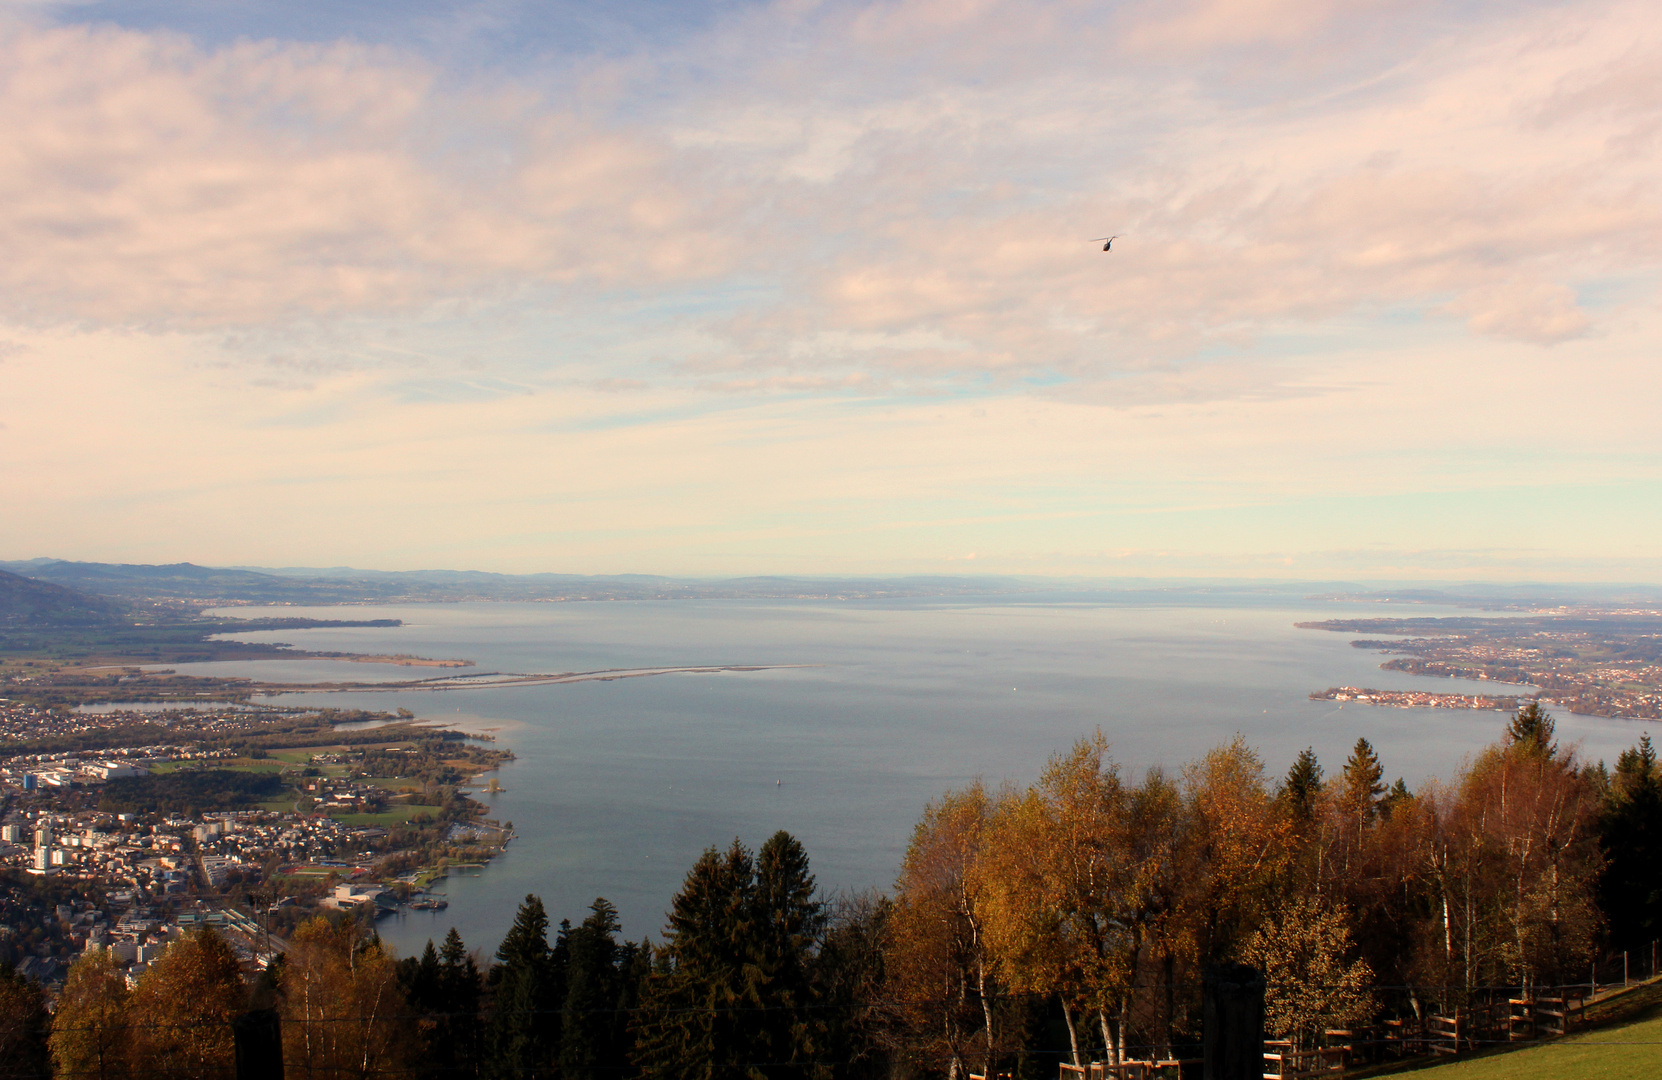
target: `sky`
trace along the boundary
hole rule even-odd
[[[695,575],[985,573],[1435,580],[1662,581],[1662,23],[1649,3],[1318,0],[743,2],[0,2],[0,558]]]

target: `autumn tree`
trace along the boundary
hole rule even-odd
[[[377,941],[352,919],[333,924],[321,916],[302,926],[291,939],[280,976],[285,1064],[291,1080],[365,1080],[382,1072],[401,1070],[407,1065],[413,1039],[395,965]]]
[[[1369,987],[1374,975],[1366,961],[1354,958],[1351,935],[1343,909],[1332,907],[1313,897],[1297,896],[1288,899],[1244,944],[1242,960],[1264,972],[1266,982],[1265,1031],[1305,1049],[1318,1043],[1325,1029],[1361,1023],[1373,1013],[1374,1003]]]
[[[884,1036],[881,1003],[885,978],[884,943],[893,902],[874,892],[836,897],[825,911],[826,924],[813,963],[813,998],[822,1021],[823,1058],[833,1063],[830,1074],[838,1080],[884,1080],[892,1074],[891,1060]]]
[[[91,948],[71,965],[52,1018],[49,1050],[58,1076],[111,1080],[128,1075],[130,1065],[131,1031],[128,1021],[130,994],[124,974],[118,969],[109,950]]]
[[[1513,983],[1526,988],[1572,976],[1589,952],[1603,920],[1595,902],[1595,888],[1604,865],[1597,834],[1598,803],[1594,789],[1572,755],[1554,744],[1552,719],[1531,702],[1508,726],[1503,742],[1480,753],[1441,810],[1435,853],[1452,975],[1464,986]]]
[[[967,1077],[972,1059],[991,1075],[989,1064],[1002,1049],[993,964],[985,937],[986,914],[979,863],[992,803],[984,787],[978,783],[930,803],[916,827],[897,882],[895,904],[889,919],[885,962],[888,996],[899,1028],[909,1036],[907,1048],[928,1062],[940,1065],[951,1080]]]
[[[247,993],[235,954],[218,934],[207,928],[189,933],[173,943],[144,971],[132,996],[129,1015],[133,1030],[133,1054],[136,1071],[203,1078],[232,1077],[235,1065],[231,1020],[245,1008]]]
[[[50,1018],[39,985],[21,975],[9,964],[0,964],[0,1063],[0,1076],[22,1080],[48,1080],[52,1074],[48,1042]]]
[[[1235,949],[1254,931],[1272,899],[1289,861],[1288,842],[1293,833],[1286,817],[1278,812],[1267,786],[1262,759],[1238,736],[1229,743],[1212,751],[1184,771],[1187,830],[1183,842],[1181,877],[1184,883],[1183,913],[1197,959],[1204,964],[1232,959]]]
[[[1124,1059],[1142,955],[1157,944],[1165,958],[1172,958],[1181,803],[1175,788],[1154,772],[1141,788],[1124,784],[1100,731],[1052,760],[1035,786],[1022,797],[1003,800],[989,830],[980,872],[987,911],[987,937],[1002,977],[1027,992],[1058,996],[1076,1062],[1080,1052],[1075,1012],[1094,1018],[1111,1064]]]

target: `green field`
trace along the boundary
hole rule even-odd
[[[289,763],[274,760],[238,758],[239,759],[201,761],[197,760],[162,762],[146,767],[153,774],[166,774],[189,769],[208,768],[247,772],[278,772]]]
[[[1654,986],[1637,992],[1633,1018],[1539,1045],[1461,1062],[1456,1062],[1413,1071],[1414,1080],[1570,1080],[1602,1080],[1606,1078],[1662,1077],[1662,989]]]
[[[362,814],[330,814],[333,819],[347,825],[376,825],[383,826],[406,823],[411,817],[423,812],[433,814],[437,808],[431,806],[409,805],[393,805],[384,813]]]

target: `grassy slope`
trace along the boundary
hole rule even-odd
[[[1662,1077],[1662,987],[1652,986],[1636,992],[1622,1020],[1548,1043],[1480,1058],[1413,1071],[1414,1080],[1600,1080],[1604,1078]]]

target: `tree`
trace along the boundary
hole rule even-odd
[[[1281,795],[1293,817],[1300,822],[1309,822],[1314,814],[1317,799],[1323,790],[1323,770],[1311,747],[1301,751],[1288,772],[1282,786]]]
[[[1557,747],[1554,741],[1555,729],[1555,720],[1541,708],[1539,701],[1532,701],[1522,706],[1507,727],[1504,740],[1507,745],[1517,747],[1525,754],[1536,757],[1549,758],[1556,756]]]
[[[1237,946],[1255,929],[1271,901],[1290,858],[1291,826],[1277,810],[1266,786],[1262,760],[1239,736],[1185,769],[1185,827],[1179,876],[1183,883],[1182,914],[1195,959],[1204,965],[1232,959]]]
[[[302,926],[290,940],[280,978],[286,1067],[290,1080],[365,1080],[381,1072],[401,1070],[409,1061],[412,1035],[395,965],[378,942],[352,919],[333,925],[321,916]]]
[[[1364,960],[1347,958],[1352,950],[1351,934],[1343,910],[1326,906],[1314,897],[1293,897],[1248,939],[1242,951],[1242,960],[1264,972],[1266,981],[1265,1031],[1305,1049],[1316,1044],[1326,1028],[1349,1026],[1369,1018],[1375,1006],[1369,988],[1374,973]]]
[[[993,963],[985,937],[986,899],[980,862],[993,803],[980,783],[946,795],[926,808],[903,861],[885,947],[887,993],[896,1023],[907,1034],[906,1049],[945,1064],[950,1080],[967,1076],[972,1055],[988,1063],[1000,1049]]]
[[[755,1063],[764,1062],[757,1010],[764,1005],[748,967],[753,959],[757,934],[754,862],[737,838],[725,853],[708,848],[689,872],[680,891],[673,898],[663,946],[643,996],[641,1016],[637,1032],[636,1061],[647,1076],[691,1080],[731,1080],[733,1076],[763,1077]]]
[[[827,906],[827,925],[813,963],[814,1000],[823,1018],[824,1059],[833,1062],[833,1075],[840,1080],[885,1080],[893,1071],[883,1043],[879,1006],[884,986],[884,943],[887,924],[893,905],[887,898],[875,893],[844,895]]]
[[[1380,798],[1388,789],[1382,781],[1383,767],[1374,749],[1366,738],[1359,738],[1344,768],[1341,783],[1341,805],[1355,820],[1359,828],[1364,828],[1373,821],[1378,811]]]
[[[725,854],[709,848],[696,863],[672,903],[665,943],[643,992],[635,1058],[649,1075],[691,1078],[740,1075],[757,1078],[807,1076],[816,1057],[821,1027],[812,1010],[811,967],[824,919],[806,854],[795,838],[782,830],[766,841],[755,859],[736,838]]]
[[[51,1075],[51,1062],[48,1043],[50,1020],[40,986],[18,974],[11,964],[0,964],[0,1063],[0,1076],[48,1080]]]
[[[131,1000],[130,1021],[132,1025],[135,1067],[141,1072],[207,1078],[233,1076],[235,1067],[231,1020],[245,1008],[246,991],[236,956],[222,938],[209,928],[190,933],[171,944],[141,977]]]
[[[58,1075],[68,1077],[114,1078],[127,1076],[130,1062],[130,1033],[127,1014],[130,996],[126,981],[107,949],[88,950],[71,966],[52,1018],[50,1041],[51,1056]]]
[[[497,950],[498,963],[492,967],[488,977],[491,1005],[486,1041],[487,1075],[518,1079],[550,1075],[558,1059],[560,1031],[559,1007],[563,1004],[565,987],[556,970],[555,955],[547,940],[549,920],[540,897],[528,894],[517,911],[514,923]]]
[[[1629,950],[1641,949],[1662,936],[1662,779],[1658,775],[1655,751],[1648,733],[1641,736],[1637,746],[1620,754],[1599,821],[1601,845],[1607,864],[1600,882],[1601,907],[1609,919],[1610,941],[1614,948]]]
[[[451,927],[440,951],[439,994],[439,1014],[433,1039],[435,1071],[441,1076],[475,1076],[480,1057],[479,1018],[481,999],[481,975],[473,956],[467,951],[458,932]]]
[[[624,997],[622,974],[618,968],[619,951],[616,934],[620,928],[616,908],[603,898],[596,898],[590,909],[590,915],[567,936],[570,956],[559,1053],[561,1075],[564,1080],[595,1080],[614,1077],[627,1061],[627,1016],[621,1010]]]
[[[812,1005],[811,962],[825,925],[823,905],[815,899],[816,887],[807,855],[799,841],[783,829],[764,842],[756,857],[755,922],[757,930],[755,966],[758,996],[768,1004],[763,1019],[766,1060],[777,1064],[767,1071],[772,1075],[796,1075],[818,1056],[822,1025]]]
[[[1551,741],[1550,719],[1537,712],[1531,721],[1524,710],[1525,725],[1510,724],[1504,742],[1481,753],[1462,778],[1453,804],[1445,809],[1446,867],[1441,876],[1450,927],[1450,953],[1459,953],[1455,972],[1468,988],[1483,983],[1510,983],[1525,986],[1571,979],[1590,950],[1602,923],[1594,892],[1604,866],[1597,835],[1598,805],[1595,791],[1571,753],[1557,751]]]

